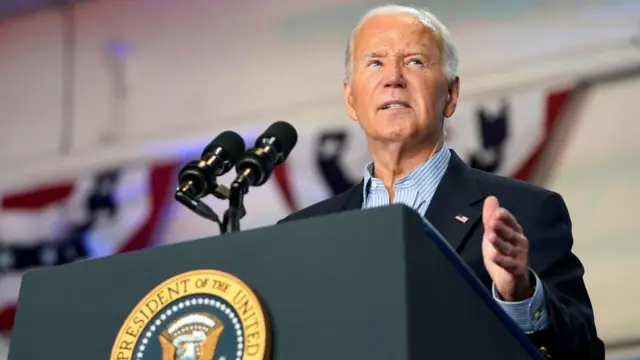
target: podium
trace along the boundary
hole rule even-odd
[[[502,311],[474,275],[437,231],[412,210],[400,204],[376,209],[348,212],[102,258],[28,272],[23,279],[8,360],[79,359],[221,359],[325,360],[330,359],[405,360],[446,359],[503,360],[542,359],[528,339]]]

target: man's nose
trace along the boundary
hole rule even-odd
[[[396,65],[391,67],[386,75],[385,82],[385,87],[396,88],[403,88],[407,85],[400,65]]]

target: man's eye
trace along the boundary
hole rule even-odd
[[[372,60],[368,62],[367,66],[380,66],[382,65],[381,61],[377,60]]]
[[[412,59],[407,63],[414,65],[423,65],[423,62],[419,59]]]

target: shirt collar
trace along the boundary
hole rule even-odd
[[[449,149],[446,144],[443,144],[433,157],[430,158],[424,163],[402,178],[397,181],[394,187],[397,189],[407,186],[414,186],[420,188],[420,185],[425,183],[434,181],[439,182],[444,175],[451,156]],[[365,166],[364,178],[363,197],[366,199],[369,192],[371,183],[373,179],[374,162],[370,162]]]

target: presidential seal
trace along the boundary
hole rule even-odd
[[[198,270],[181,274],[167,280],[158,286],[139,302],[121,327],[113,346],[110,360],[266,360],[270,349],[267,319],[262,307],[255,293],[243,282],[230,274],[213,270]]]

